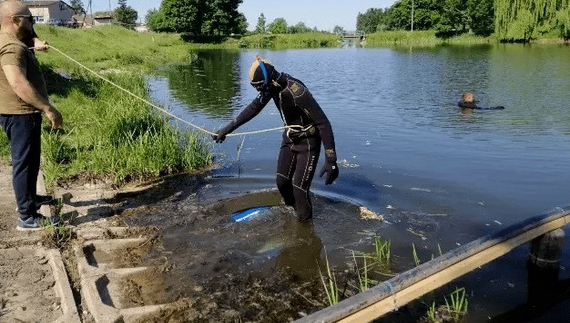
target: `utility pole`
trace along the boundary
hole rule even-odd
[[[414,27],[414,0],[412,0],[411,17],[411,30],[413,33]]]

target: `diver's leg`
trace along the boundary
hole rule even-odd
[[[291,150],[291,141],[284,137],[280,150],[278,159],[276,181],[278,189],[286,205],[295,207],[295,199],[293,191],[292,179],[295,167],[296,161],[295,155]]]
[[[321,140],[319,137],[313,138],[304,138],[299,144],[295,144],[292,150],[296,156],[296,165],[293,180],[293,194],[295,198],[297,217],[302,221],[310,220],[313,214],[312,209],[312,205],[310,197],[310,186],[316,170],[320,153]]]

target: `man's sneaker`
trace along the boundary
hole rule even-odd
[[[44,217],[37,213],[36,215],[28,217],[25,221],[20,218],[18,224],[16,228],[19,231],[37,231],[49,226],[57,226],[60,221],[59,217],[52,217],[48,218]]]

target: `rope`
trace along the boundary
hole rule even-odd
[[[49,48],[51,48],[89,72],[102,80],[112,85],[133,97],[140,100],[167,115],[196,129],[210,135],[216,135],[217,133],[210,131],[206,129],[193,124],[173,114],[166,110],[143,98],[126,89],[106,78],[102,76],[98,73],[66,54],[57,48],[50,45]],[[253,131],[237,133],[231,133],[226,136],[234,136],[255,134],[291,128],[296,128],[299,126],[282,126],[278,127]]]

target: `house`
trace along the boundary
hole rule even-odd
[[[91,28],[89,27],[104,25],[109,25],[113,24],[114,20],[113,16],[106,12],[101,12],[94,15],[89,14],[77,15],[73,15],[73,20],[76,21],[78,27]]]
[[[72,17],[74,13],[72,7],[63,1],[43,0],[45,1],[29,1],[23,0],[22,2],[28,6],[33,16],[36,23],[63,26],[70,24],[73,20]]]
[[[142,33],[149,32],[149,28],[144,24],[139,24],[134,27],[135,31]]]

